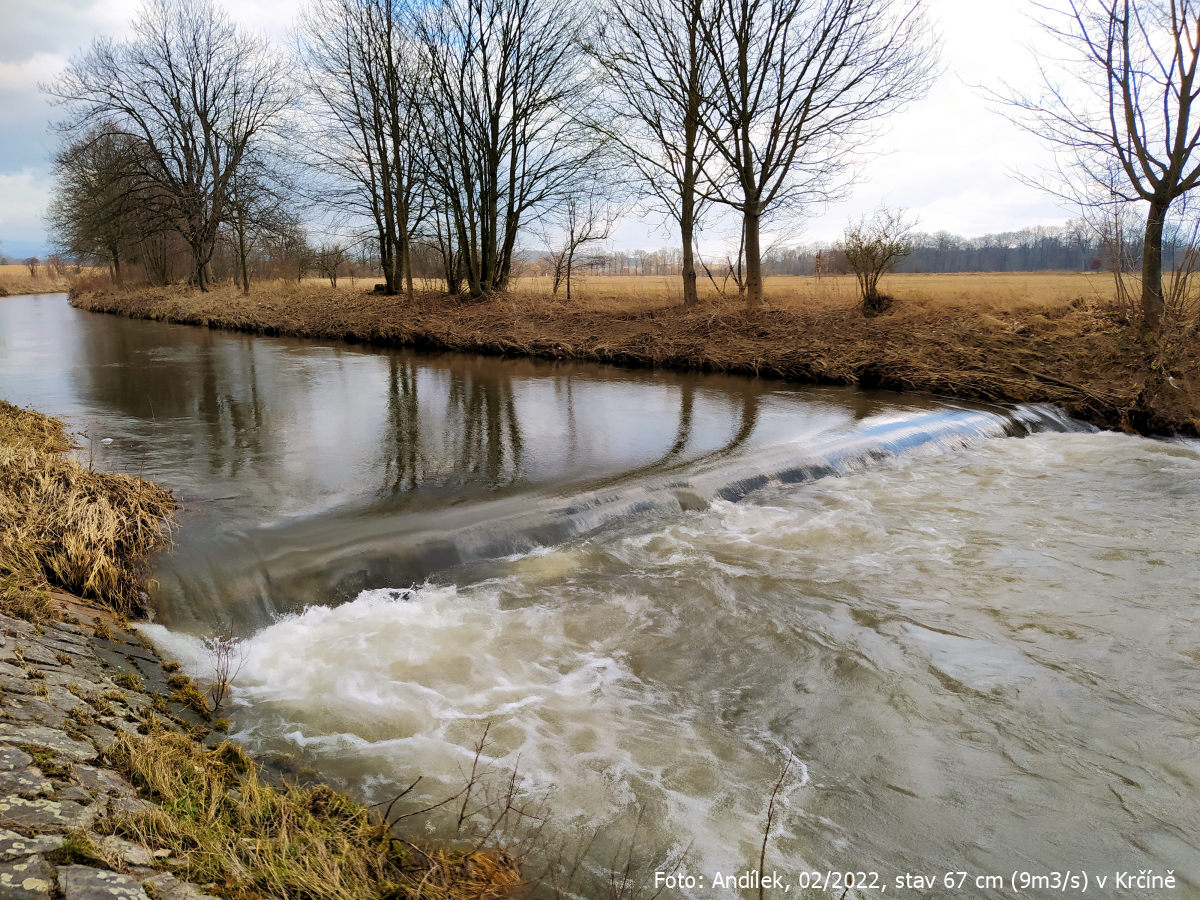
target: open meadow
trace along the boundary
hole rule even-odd
[[[22,264],[0,265],[0,297],[61,292],[68,290],[73,282],[75,266],[70,271],[46,265],[35,266],[35,273],[31,274],[29,266]],[[84,267],[83,272],[96,271]]]
[[[1114,292],[1111,274],[1094,272],[1007,272],[1003,273],[941,273],[893,274],[884,276],[880,289],[908,308],[941,307],[948,305],[969,305],[981,311],[1004,312],[1037,312],[1079,300],[1109,303]],[[633,308],[682,305],[682,284],[679,275],[584,275],[574,277],[573,298],[590,307]],[[765,295],[768,306],[778,308],[855,307],[858,303],[858,290],[853,275],[830,275],[819,278],[808,276],[770,276],[765,279]],[[514,279],[511,293],[533,297],[549,297],[553,285],[550,276],[525,276]],[[719,300],[721,295],[713,282],[703,276],[697,284],[701,300]],[[724,286],[726,296],[736,295],[736,286],[731,280]]]

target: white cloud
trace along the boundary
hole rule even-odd
[[[24,242],[44,238],[42,219],[50,187],[48,174],[34,170],[26,170],[15,173],[0,173],[0,244],[15,241]]]
[[[982,88],[1002,91],[1005,82],[1028,86],[1038,77],[1031,48],[1045,47],[1045,39],[1031,17],[1037,8],[1030,0],[929,0],[930,17],[942,39],[942,72],[927,97],[898,114],[874,143],[864,148],[868,154],[850,196],[789,229],[803,241],[831,241],[840,237],[847,223],[883,205],[905,208],[919,219],[920,230],[946,230],[966,235],[1013,230],[1029,225],[1060,223],[1070,216],[1055,198],[1021,183],[1014,173],[1034,174],[1050,161],[1047,150],[1038,140],[1007,120],[984,98]],[[661,233],[633,222],[623,223],[615,242],[620,248],[651,247],[667,243]],[[725,239],[714,229],[701,240],[707,248],[720,248]]]
[[[1001,87],[1002,80],[1028,85],[1036,78],[1036,66],[1027,46],[1042,40],[1029,15],[1036,9],[1031,0],[929,0],[931,16],[943,39],[943,73],[927,98],[898,115],[874,148],[851,197],[791,230],[804,240],[835,240],[850,220],[883,204],[904,207],[920,218],[920,228],[974,234],[1058,221],[1068,216],[1051,198],[1023,185],[1012,176],[1012,169],[1031,174],[1049,160],[1044,147],[991,109],[973,86]],[[137,0],[5,0],[6,27],[0,35],[0,224],[4,234],[17,227],[22,237],[43,236],[39,218],[50,184],[45,173],[54,141],[45,128],[55,112],[35,86],[54,77],[69,56],[84,49],[96,34],[123,35],[137,9]],[[225,0],[231,15],[242,25],[267,35],[283,48],[299,7],[299,0]],[[624,248],[661,246],[671,243],[671,233],[655,230],[656,219],[650,222],[623,221],[614,243]],[[719,245],[721,238],[714,232],[705,241]]]
[[[1029,0],[994,0],[988,3],[931,0],[932,18],[942,37],[943,73],[926,98],[897,115],[881,145],[890,151],[870,161],[863,169],[863,179],[849,200],[832,206],[805,234],[812,239],[827,240],[838,237],[847,222],[882,205],[906,208],[919,218],[921,230],[946,230],[973,235],[1065,220],[1068,216],[1053,197],[1021,183],[1016,174],[1033,175],[1050,160],[1046,148],[1035,138],[1002,116],[1001,111],[984,97],[985,90],[1003,91],[1005,81],[1028,86],[1038,75],[1031,49],[1045,43],[1030,15],[1036,8]]]

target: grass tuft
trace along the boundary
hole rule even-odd
[[[177,687],[172,697],[177,701],[207,721],[212,717],[207,700],[190,680],[186,680],[184,684]]]
[[[64,778],[69,777],[72,771],[71,765],[68,761],[62,760],[52,751],[46,748],[30,744],[19,744],[19,748],[31,757],[36,767],[48,778]]]
[[[37,622],[53,615],[49,587],[55,586],[99,602],[119,615],[135,615],[144,611],[143,598],[148,582],[147,557],[168,542],[171,518],[175,505],[170,493],[149,482],[125,475],[95,472],[85,468],[67,454],[72,445],[61,421],[0,401],[0,612]]]
[[[129,672],[124,672],[112,676],[112,681],[119,686],[132,691],[141,691],[145,689],[141,678],[137,673]]]
[[[227,741],[209,750],[184,736],[162,730],[141,738],[122,733],[107,754],[110,762],[162,808],[106,819],[106,828],[145,845],[166,848],[179,860],[176,873],[194,883],[213,884],[221,894],[234,898],[267,897],[293,900],[352,900],[417,897],[440,900],[510,897],[522,884],[519,873],[500,856],[485,853],[423,852],[396,838],[366,808],[325,786],[274,788],[261,779],[259,769],[242,750]]]
[[[62,846],[48,855],[49,860],[57,865],[66,865],[77,864],[101,867],[107,869],[112,868],[115,861],[98,846],[85,831],[73,830],[66,833]]]

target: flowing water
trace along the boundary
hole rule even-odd
[[[1050,896],[1060,881],[1072,896],[1086,872],[1090,896],[1196,896],[1200,888],[1200,556],[1200,453],[1195,445],[1095,432],[1046,409],[982,409],[917,398],[716,377],[371,350],[232,335],[81,313],[50,297],[0,300],[0,397],[65,416],[87,436],[81,454],[99,466],[143,473],[175,489],[185,504],[175,550],[158,562],[157,622],[146,633],[201,677],[212,668],[201,638],[229,626],[246,638],[233,715],[236,736],[257,750],[297,753],[326,777],[381,802],[423,777],[392,812],[410,814],[461,789],[486,726],[485,782],[511,770],[568,847],[557,858],[582,854],[576,893],[605,897],[602,871],[629,858],[652,891],[656,872],[694,879],[664,895],[739,896],[713,879],[758,867],[768,801],[779,781],[765,866],[798,896],[841,896],[836,877],[811,890],[812,872],[866,872],[849,896]],[[407,828],[451,834],[460,802],[404,820]],[[910,887],[935,874],[934,889]]]

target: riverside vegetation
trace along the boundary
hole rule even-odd
[[[62,422],[0,401],[0,779],[0,897],[88,899],[102,896],[143,900],[197,900],[214,895],[231,898],[480,898],[507,895],[523,883],[513,861],[491,849],[423,849],[396,836],[385,817],[324,785],[292,784],[265,769],[219,735],[229,723],[217,720],[194,684],[156,654],[125,617],[141,611],[148,574],[146,556],[167,541],[174,502],[169,492],[140,479],[91,471],[67,455],[73,444]],[[63,588],[89,596],[89,603],[62,592]]]
[[[89,276],[94,272],[90,267],[84,267],[44,265],[34,265],[32,269],[27,265],[0,264],[0,297],[62,292],[68,290],[79,276],[85,273]],[[77,275],[75,269],[79,270]]]
[[[889,276],[896,303],[885,316],[863,317],[853,291],[835,281],[820,287],[813,279],[783,279],[766,285],[768,309],[748,309],[735,297],[707,297],[700,305],[684,306],[668,291],[629,279],[596,279],[602,287],[570,303],[554,298],[534,283],[476,301],[434,292],[419,293],[411,300],[308,282],[264,285],[249,297],[230,284],[202,292],[181,287],[105,288],[73,291],[70,302],[84,310],[270,335],[289,335],[421,348],[750,374],[808,382],[925,392],[962,399],[1015,403],[1050,402],[1095,425],[1146,434],[1200,435],[1200,362],[1194,317],[1148,342],[1139,335],[1135,319],[1095,279],[1080,274],[1008,276]]]

